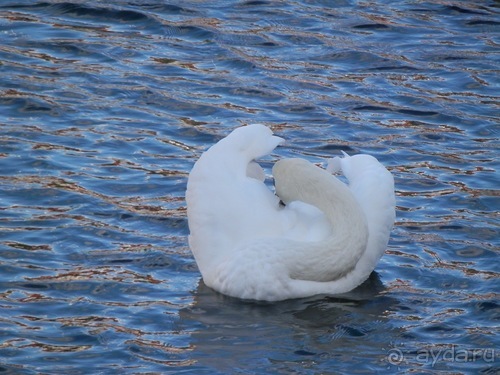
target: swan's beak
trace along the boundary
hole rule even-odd
[[[341,163],[341,158],[337,157],[333,157],[335,158],[328,159],[328,163],[326,169],[329,172],[333,174],[341,172],[342,168]]]
[[[328,163],[326,169],[329,172],[333,174],[340,173],[342,172],[342,159],[348,158],[350,157],[346,152],[342,151],[343,157],[336,157],[328,159]]]

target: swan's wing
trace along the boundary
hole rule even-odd
[[[370,272],[383,254],[386,248],[395,219],[395,203],[394,180],[392,174],[380,163],[372,156],[360,154],[351,157],[337,158],[336,163],[340,163],[342,171],[349,181],[349,187],[355,197],[362,208],[367,220],[369,232],[369,237],[366,255],[364,259],[367,269],[371,268]]]
[[[261,167],[252,160],[257,157],[265,156],[284,140],[273,135],[271,130],[263,125],[250,125],[237,129],[202,154],[191,170],[188,180],[186,195],[188,223],[190,231],[189,244],[204,277],[213,270],[214,266],[233,254],[238,243],[250,238],[267,236],[281,230],[278,214],[279,200],[263,182],[265,176]]]

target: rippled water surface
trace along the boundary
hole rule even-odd
[[[401,372],[498,373],[500,369],[499,327],[500,323],[499,290],[499,67],[500,22],[498,1],[369,1],[342,0],[156,1],[132,0],[44,1],[2,0],[0,9],[0,371],[7,373],[81,374],[102,373],[291,374]],[[204,286],[185,239],[188,232],[184,196],[188,172],[201,152],[237,126],[255,122],[265,123],[288,141],[272,158],[299,155],[317,163],[343,151],[371,153],[384,163],[395,176],[397,195],[397,221],[389,246],[372,277],[361,287],[345,296],[320,297],[269,304],[246,302],[221,296]]]

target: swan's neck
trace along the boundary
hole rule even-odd
[[[297,200],[313,205],[323,211],[332,226],[332,235],[323,241],[312,243],[307,248],[306,253],[293,256],[296,265],[292,265],[292,278],[322,281],[331,281],[343,276],[352,270],[365,251],[368,237],[368,229],[364,213],[348,187],[334,176],[322,169],[302,159],[285,159],[276,163],[273,169],[277,194],[285,204]]]

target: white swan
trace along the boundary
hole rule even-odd
[[[373,156],[365,155],[330,159],[327,171],[302,159],[282,159],[273,166],[276,195],[264,184],[264,171],[254,160],[272,152],[284,140],[273,135],[271,130],[263,125],[257,124],[238,128],[205,152],[195,164],[189,176],[186,194],[188,222],[190,231],[189,243],[206,285],[224,294],[245,299],[274,301],[323,294],[338,294],[350,291],[367,279],[385,250],[395,218],[395,201],[393,177]],[[329,172],[341,172],[350,181],[348,186]]]

